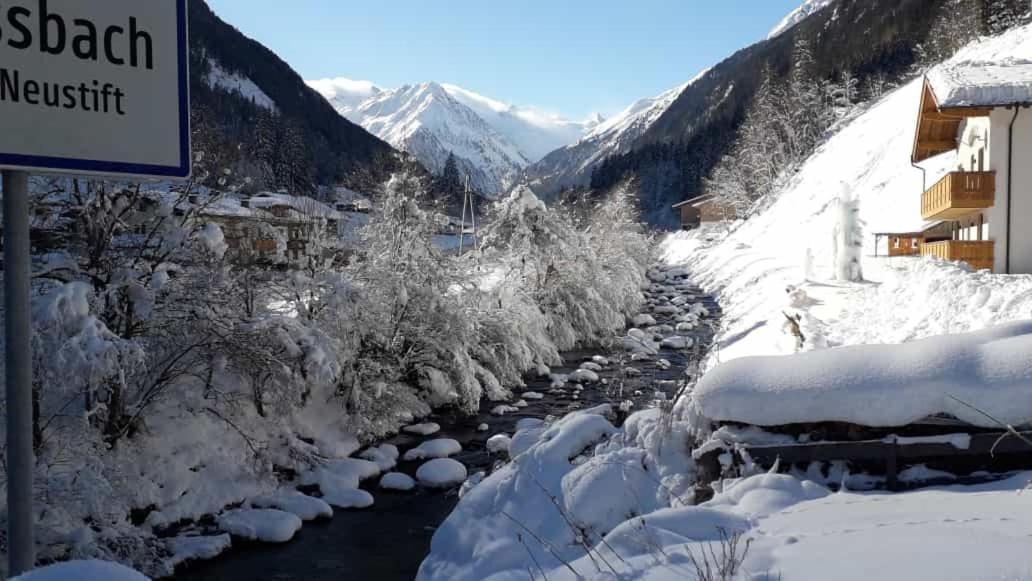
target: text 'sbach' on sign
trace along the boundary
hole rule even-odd
[[[0,167],[22,169],[129,176],[186,177],[190,172],[186,0],[5,0],[0,3]]]

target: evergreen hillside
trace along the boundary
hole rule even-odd
[[[261,187],[286,188],[295,193],[315,189],[316,185],[345,185],[357,190],[369,190],[402,165],[412,165],[389,145],[339,115],[321,95],[307,86],[299,75],[274,53],[219,18],[203,0],[189,0],[191,42],[191,95],[196,127],[213,125],[229,151],[236,153],[234,167]]]

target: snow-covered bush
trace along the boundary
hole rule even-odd
[[[486,250],[461,256],[441,251],[433,243],[440,216],[428,207],[420,180],[401,174],[387,183],[355,254],[345,254],[331,236],[319,206],[301,212],[302,238],[281,235],[274,220],[246,225],[253,234],[277,245],[272,253],[206,219],[203,209],[220,198],[206,189],[165,192],[105,183],[53,182],[47,194],[59,200],[52,224],[68,238],[38,263],[34,305],[34,440],[38,461],[36,491],[40,552],[46,559],[97,558],[124,562],[153,575],[167,574],[171,559],[156,531],[281,488],[282,475],[301,474],[357,452],[360,442],[388,434],[439,405],[474,412],[483,398],[504,399],[523,384],[522,375],[560,362],[560,350],[609,338],[639,308],[650,241],[633,220],[629,197],[621,192],[581,217],[564,208],[548,209],[527,189],[501,202],[485,238]]]

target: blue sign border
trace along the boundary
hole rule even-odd
[[[180,162],[179,166],[171,166],[127,163],[82,159],[61,158],[0,153],[0,166],[11,166],[44,171],[79,172],[117,176],[135,176],[185,178],[190,176],[191,169],[190,146],[190,119],[188,21],[186,0],[176,0],[177,10],[177,27],[179,99]]]

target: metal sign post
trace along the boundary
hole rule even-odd
[[[34,468],[30,296],[31,291],[28,171],[127,178],[156,177],[170,180],[188,177],[191,171],[187,0],[110,0],[87,2],[80,0],[4,0],[0,34],[0,158],[3,186],[4,295],[6,352],[7,478],[9,575],[30,571],[34,564],[32,489]]]
[[[21,171],[3,171],[3,239],[6,368],[6,396],[7,418],[6,435],[9,574],[13,576],[30,570],[34,563],[32,496],[34,458],[32,443],[32,368],[30,334],[30,252],[28,194],[28,173]]]

